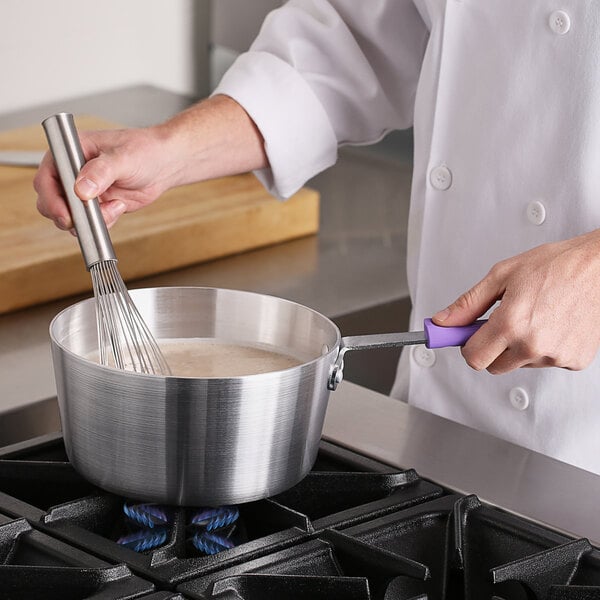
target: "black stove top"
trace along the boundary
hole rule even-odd
[[[413,470],[399,471],[323,441],[314,469],[300,484],[278,496],[234,507],[161,507],[103,492],[82,479],[68,463],[61,436],[56,433],[0,450],[0,598],[8,600],[38,598],[49,599],[232,599],[425,600],[495,599],[500,600],[600,599],[600,552],[583,539],[575,540],[482,503],[474,496],[457,495],[419,477]]]

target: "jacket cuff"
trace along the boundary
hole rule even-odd
[[[251,51],[240,56],[226,73],[213,93],[226,95],[232,98],[244,108],[256,125],[264,138],[266,154],[271,167],[255,171],[255,175],[272,194],[280,198],[286,198],[294,194],[313,176],[334,164],[337,159],[337,142],[334,131],[326,112],[310,86],[294,68],[284,61],[267,52]]]

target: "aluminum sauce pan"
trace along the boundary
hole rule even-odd
[[[138,374],[102,366],[85,358],[97,349],[95,306],[93,298],[77,303],[57,315],[50,325],[52,353],[64,439],[69,460],[80,474],[101,488],[134,499],[179,505],[215,505],[242,503],[274,495],[294,485],[309,472],[316,458],[328,400],[327,378],[340,344],[340,331],[328,318],[304,306],[271,296],[224,289],[187,287],[137,289],[130,293],[156,338],[213,338],[223,341],[266,345],[304,359],[301,365],[281,371],[230,378],[197,378]]]

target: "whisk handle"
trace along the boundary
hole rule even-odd
[[[74,191],[75,180],[85,162],[83,153],[72,114],[66,113],[59,113],[45,119],[42,123],[62,184],[77,234],[83,257],[88,270],[95,264],[101,261],[116,260],[115,254],[109,234],[101,212],[97,198],[86,201],[81,201]]]

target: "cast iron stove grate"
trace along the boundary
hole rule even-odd
[[[104,563],[126,563],[128,576],[151,581],[161,590],[151,600],[190,599],[248,600],[283,597],[287,600],[368,600],[547,600],[600,598],[600,553],[584,539],[576,540],[481,503],[475,496],[459,496],[420,479],[414,471],[394,472],[373,461],[325,444],[314,471],[300,485],[274,498],[239,507],[249,541],[208,558],[189,555],[185,545],[193,509],[173,509],[174,524],[169,538],[161,548],[140,554],[116,544],[116,536],[122,535],[123,498],[101,492],[81,479],[68,464],[60,436],[51,437],[0,451],[0,511],[12,517],[32,535],[59,538],[69,551],[97,556]],[[3,554],[8,569],[14,550]],[[88,596],[95,599],[120,596]]]
[[[110,564],[32,528],[25,519],[12,520],[0,513],[0,597],[4,600],[32,600],[36,599],[53,600],[122,600],[142,597],[146,600],[162,600],[146,595],[154,590],[154,585],[134,575],[127,566]]]
[[[159,585],[171,587],[186,579],[246,561],[291,545],[327,528],[339,529],[443,495],[441,488],[419,478],[414,471],[396,472],[378,463],[326,443],[322,445],[314,470],[299,484],[287,492],[266,500],[240,505],[234,547],[210,556],[201,555],[190,542],[190,524],[199,508],[164,507],[169,514],[168,527],[159,547],[140,553],[116,542],[132,532],[123,514],[123,504],[136,501],[98,490],[83,480],[68,463],[61,436],[55,435],[0,450],[0,511],[15,517],[25,517],[36,527],[109,561],[126,563],[136,572]]]
[[[600,552],[592,547],[586,539],[574,540],[494,508],[483,505],[475,496],[462,497],[451,494],[361,523],[341,531],[327,530],[317,533],[311,540],[266,556],[185,582],[178,587],[183,594],[195,599],[233,599],[256,600],[267,596],[284,597],[288,600],[352,598],[358,600],[556,600],[600,598]],[[339,585],[332,588],[332,582],[338,580]]]

